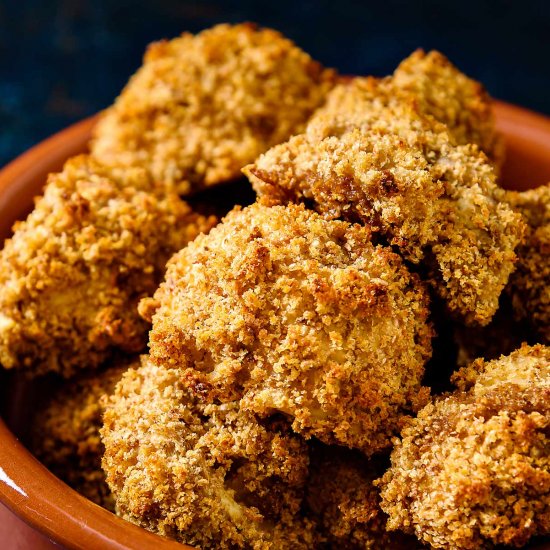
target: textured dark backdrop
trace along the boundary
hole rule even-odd
[[[0,165],[55,131],[108,105],[138,65],[145,45],[155,39],[174,36],[185,30],[196,32],[215,23],[250,20],[279,29],[319,60],[346,73],[382,75],[391,72],[399,61],[417,47],[440,49],[463,70],[484,82],[494,96],[550,114],[550,3],[545,0],[507,1],[463,1],[426,0],[422,2],[387,0],[364,2],[348,0],[275,0],[269,3],[256,0],[191,2],[183,0],[151,0],[144,2],[116,0],[0,0]]]

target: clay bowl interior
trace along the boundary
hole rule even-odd
[[[32,411],[40,397],[48,393],[51,382],[46,378],[30,385],[17,373],[0,370],[0,501],[31,527],[27,527],[13,516],[13,520],[21,524],[21,541],[38,541],[38,533],[32,539],[33,529],[45,535],[41,546],[36,542],[24,547],[41,548],[55,547],[46,541],[50,539],[67,548],[108,550],[125,548],[181,550],[186,547],[155,535],[124,521],[82,497],[54,476],[25,449],[24,442]],[[0,242],[10,235],[13,222],[26,216],[33,204],[33,197],[40,193],[48,173],[59,170],[68,157],[85,151],[94,122],[93,117],[73,126],[46,140],[18,158],[0,172]],[[550,181],[550,119],[518,107],[495,101],[498,127],[505,137],[507,148],[507,155],[501,183],[504,187],[524,190]],[[212,201],[217,202],[217,209],[228,210],[232,204],[249,204],[254,198],[248,186],[232,185],[216,191],[215,196],[210,192],[194,198],[192,202],[202,207]],[[550,549],[550,544],[545,544],[538,549]]]

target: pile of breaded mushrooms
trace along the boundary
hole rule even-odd
[[[77,491],[121,517],[155,533],[201,548],[299,549],[304,548],[396,549],[405,548],[482,549],[502,545],[521,547],[550,533],[550,184],[520,193],[499,186],[505,146],[495,127],[492,102],[482,85],[463,74],[438,52],[415,51],[389,76],[348,78],[322,66],[280,33],[250,24],[224,25],[150,45],[141,65],[116,100],[98,119],[88,154],[68,159],[62,171],[51,175],[27,220],[16,223],[0,254],[0,364],[32,378],[55,379],[54,388],[36,411],[29,445],[40,460]]]

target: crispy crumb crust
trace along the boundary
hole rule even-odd
[[[528,225],[528,229],[524,243],[518,249],[518,261],[517,268],[511,276],[507,291],[511,297],[515,315],[518,319],[528,321],[536,330],[545,343],[550,343],[550,184],[545,185],[525,192],[506,191],[503,198],[516,210],[523,215]]]
[[[502,163],[504,154],[504,142],[502,136],[496,131],[494,114],[491,99],[484,87],[481,83],[469,78],[455,67],[444,55],[436,51],[426,53],[422,50],[418,50],[400,63],[393,76],[393,84],[395,88],[411,95],[422,112],[430,115],[447,126],[458,144],[464,145],[472,143],[477,144],[484,153],[498,166]]]
[[[417,50],[402,62],[391,76],[381,79],[370,77],[357,77],[346,83],[339,84],[328,94],[326,104],[316,112],[320,115],[324,114],[339,115],[366,109],[378,110],[384,105],[399,102],[408,102],[414,104],[420,113],[427,115],[446,125],[458,145],[477,144],[493,162],[497,167],[502,163],[504,152],[504,141],[495,128],[495,118],[490,98],[482,84],[469,78],[461,72],[443,55],[436,51],[425,52],[421,50]]]
[[[550,347],[538,344],[531,347],[525,344],[518,349],[508,355],[492,361],[485,361],[480,358],[453,374],[451,380],[456,387],[463,391],[472,391],[478,395],[503,383],[509,384],[513,383],[519,387],[530,386],[541,387],[550,385]]]
[[[389,445],[391,436],[399,429],[403,415],[423,406],[428,390],[420,385],[425,361],[430,356],[432,329],[428,322],[428,296],[417,277],[409,273],[399,257],[388,248],[372,246],[368,229],[345,222],[329,221],[299,205],[269,207],[256,204],[243,210],[235,209],[209,236],[201,237],[170,261],[165,281],[152,299],[141,303],[140,310],[148,319],[154,314],[149,346],[154,363],[179,368],[190,390],[205,400],[243,400],[243,406],[265,417],[276,411],[291,416],[294,430],[306,436],[315,435],[325,442],[360,448],[369,455]]]
[[[163,275],[166,262],[172,254],[215,223],[215,219],[198,215],[174,194],[150,194],[150,180],[142,169],[109,170],[84,155],[68,160],[62,172],[50,175],[43,197],[36,200],[35,208],[25,221],[15,223],[13,237],[7,240],[0,254],[0,364],[7,368],[24,368],[34,375],[54,370],[67,378],[80,369],[100,365],[116,347],[130,353],[140,351],[146,346],[148,325],[137,315],[137,304],[140,299],[154,292]]]
[[[506,204],[496,200],[495,173],[482,152],[474,145],[457,146],[445,126],[421,114],[415,104],[398,103],[336,116],[328,114],[318,116],[309,124],[305,133],[271,149],[244,170],[264,204],[277,204],[302,201],[310,203],[326,217],[361,222],[399,248],[404,257],[415,263],[423,262],[430,271],[430,281],[453,314],[468,324],[487,324],[498,308],[498,299],[514,266],[515,250],[525,229],[521,217]]]
[[[306,120],[323,101],[336,79],[334,71],[325,69],[278,32],[248,24],[233,25],[221,24],[194,36],[187,33],[173,40],[154,43],[147,49],[143,65],[132,78],[113,106],[106,111],[95,130],[95,138],[92,142],[92,154],[107,164],[147,167],[156,183],[174,187],[178,193],[183,194],[239,177],[242,167],[273,145],[302,130]]]
[[[201,548],[310,548],[315,546],[313,524],[301,516],[300,510],[309,463],[307,447],[300,437],[290,432],[287,422],[281,419],[270,419],[259,423],[252,414],[242,411],[238,402],[221,404],[201,404],[193,400],[184,386],[180,371],[155,365],[144,357],[141,368],[127,371],[108,402],[101,434],[106,449],[103,461],[108,483],[115,496],[117,513],[125,519],[152,531]]]
[[[550,535],[550,348],[541,346],[525,347],[509,356],[490,362],[478,361],[454,378],[461,386],[471,388],[469,392],[458,391],[425,407],[403,433],[392,454],[392,466],[381,479],[382,508],[390,517],[387,527],[415,534],[434,548],[459,549],[491,548],[495,543],[518,547],[525,545],[532,536]]]
[[[332,548],[346,550],[358,549],[381,550],[410,550],[421,547],[415,538],[396,532],[386,532],[387,515],[381,510],[379,491],[372,483],[384,470],[380,460],[368,460],[360,454],[341,447],[330,447],[315,445],[311,452],[310,476],[308,480],[306,498],[309,513],[316,521],[324,539]]]
[[[57,476],[82,495],[99,505],[114,512],[114,500],[106,483],[101,464],[104,448],[99,435],[104,409],[102,399],[113,392],[116,385],[127,369],[139,365],[139,360],[132,361],[128,359],[115,361],[103,370],[84,374],[58,388],[43,406],[35,412],[31,437],[31,447],[33,454]]]

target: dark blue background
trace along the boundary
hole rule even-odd
[[[151,0],[144,2],[121,0],[1,0],[0,8],[0,165],[57,130],[110,104],[132,72],[138,67],[145,44],[156,39],[174,36],[185,30],[196,32],[218,22],[251,20],[279,29],[319,60],[346,73],[383,75],[391,72],[399,61],[417,47],[440,49],[463,70],[482,81],[494,96],[550,114],[550,3],[543,0],[478,2],[470,0],[451,2],[428,0],[422,2],[387,0],[364,2],[349,0],[288,1],[192,2],[180,0]]]

